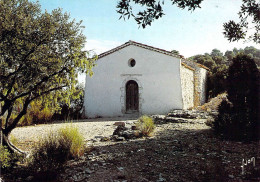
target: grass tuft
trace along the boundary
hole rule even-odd
[[[151,136],[155,128],[155,124],[154,123],[153,118],[150,117],[146,115],[142,116],[138,119],[138,120],[136,124],[137,129],[140,131],[142,136]]]

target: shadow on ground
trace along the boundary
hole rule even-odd
[[[95,147],[94,150],[87,154],[81,160],[69,161],[65,168],[54,181],[78,181],[103,182],[112,181],[117,182],[121,181],[128,182],[132,181],[141,182],[155,181],[159,182],[168,181],[166,182],[185,181],[203,181],[207,182],[228,181],[259,181],[259,171],[260,165],[259,150],[260,146],[258,142],[246,143],[227,141],[223,141],[215,137],[211,129],[183,129],[171,127],[172,123],[167,123],[156,126],[165,128],[158,133],[154,137],[127,141],[108,145]],[[251,163],[245,167],[245,174],[241,176],[241,163],[242,159],[248,159],[252,157],[256,157],[256,166],[254,169]],[[17,172],[13,175],[9,175],[10,181],[18,181],[19,177],[23,181],[26,176],[21,173]],[[40,178],[36,179],[34,178],[27,181],[40,181]]]

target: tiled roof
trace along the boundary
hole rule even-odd
[[[185,67],[193,71],[195,71],[195,69],[182,62],[181,64]]]
[[[207,67],[201,64],[197,63],[196,62],[197,66],[198,66],[205,69],[209,71],[210,69]]]
[[[179,58],[179,59],[183,57],[174,54],[169,51],[168,51],[161,49],[157,48],[144,44],[129,40],[129,41],[124,44],[110,50],[100,54],[98,57],[99,58],[101,58],[117,51],[130,45],[134,45],[138,47],[142,47],[142,48],[150,50],[164,54],[175,57],[175,58]]]

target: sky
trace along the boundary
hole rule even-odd
[[[165,0],[165,3],[163,7],[165,15],[160,19],[152,23],[152,26],[147,26],[147,28],[143,29],[137,25],[133,19],[125,20],[119,20],[120,15],[116,11],[116,7],[118,0],[39,0],[43,10],[50,11],[57,8],[62,8],[64,12],[70,12],[71,18],[75,18],[78,21],[83,20],[83,24],[85,28],[83,32],[87,38],[86,49],[89,50],[93,50],[98,54],[111,49],[124,43],[131,40],[170,51],[174,49],[179,51],[184,57],[189,57],[198,54],[209,53],[212,49],[216,48],[224,52],[235,47],[239,48],[243,48],[247,46],[254,46],[260,49],[260,45],[257,45],[252,42],[246,43],[242,41],[231,43],[223,36],[223,23],[232,20],[238,20],[238,14],[242,1],[240,0],[204,0],[201,5],[201,8],[194,11],[182,10],[171,4],[169,0]]]
[[[235,47],[238,48],[244,48],[247,46],[253,46],[260,49],[260,45],[250,42],[239,41],[230,43],[223,35],[223,23],[233,20],[239,21],[238,13],[243,0],[204,0],[201,5],[201,8],[191,12],[186,9],[182,10],[174,5],[171,5],[170,0],[166,0],[163,7],[165,15],[160,19],[143,29],[132,19],[126,20],[119,20],[120,15],[116,11],[116,7],[118,0],[38,0],[43,10],[50,11],[57,8],[62,8],[64,12],[70,13],[70,16],[77,21],[83,20],[82,25],[85,26],[83,33],[87,38],[85,49],[94,51],[98,54],[107,51],[124,43],[130,40],[145,44],[170,51],[173,50],[178,50],[180,54],[187,58],[191,56],[199,54],[210,53],[212,49],[216,48],[222,51],[231,50]]]

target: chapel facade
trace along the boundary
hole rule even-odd
[[[132,41],[129,41],[124,44],[99,55],[96,65],[93,69],[93,77],[86,76],[84,102],[84,113],[87,118],[104,117],[113,117],[124,116],[130,114],[165,114],[174,109],[188,109],[196,107],[205,103],[206,99],[206,91],[207,69],[205,66],[186,60],[182,57],[175,55],[168,51]]]

